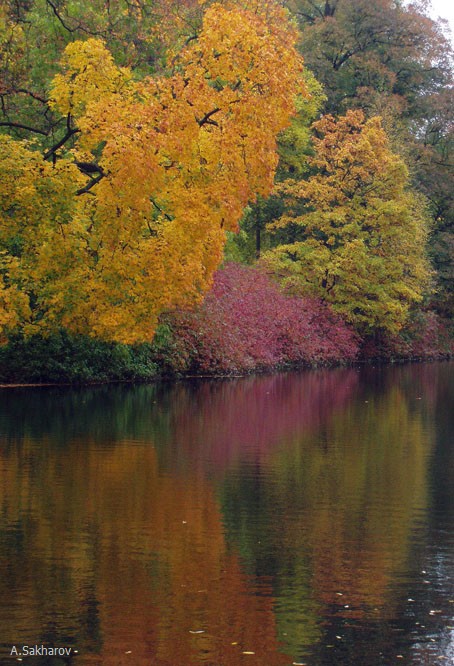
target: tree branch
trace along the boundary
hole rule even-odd
[[[21,129],[32,132],[40,134],[44,136],[48,136],[48,132],[40,129],[24,125],[20,123],[10,122],[2,121],[4,122],[0,122],[0,126]]]
[[[93,162],[82,162],[76,161],[75,163],[79,170],[85,174],[93,178],[91,174],[96,173],[99,175],[105,175],[103,170],[100,166]]]
[[[16,89],[18,90],[12,91],[13,92],[25,94],[42,103],[47,105],[48,104],[48,100],[47,100],[36,93],[33,92],[26,89],[20,88]]]
[[[54,156],[57,150],[61,147],[75,134],[80,132],[80,130],[76,128],[71,128],[71,114],[68,113],[66,122],[67,126],[67,131],[65,135],[53,146],[44,154],[43,158],[46,160]]]
[[[58,10],[54,3],[50,0],[46,0],[47,3],[51,8],[54,14],[58,20],[65,29],[71,33],[76,32],[78,28],[70,28],[65,22],[58,11]]]
[[[211,116],[220,111],[220,108],[216,107],[216,108],[209,112],[205,114],[202,119],[197,119],[196,117],[197,124],[201,127],[205,124],[210,124],[218,127],[219,125],[216,121],[211,119]]]
[[[50,0],[46,0],[47,5],[51,7],[52,11],[60,23],[68,32],[73,33],[77,32],[79,30],[87,34],[98,36],[104,34],[99,31],[91,31],[84,27],[80,20],[75,27],[71,28],[65,21],[59,12],[55,4]]]
[[[156,202],[151,196],[150,199],[150,200],[157,210],[165,216],[168,221],[172,221],[172,217],[165,212]]]
[[[98,183],[102,180],[105,176],[104,172],[100,172],[98,176],[97,177],[92,179],[83,187],[76,191],[76,195],[79,196],[83,194],[87,193]]]

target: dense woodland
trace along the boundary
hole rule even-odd
[[[453,111],[452,47],[445,24],[428,19],[426,2],[403,3],[399,0],[233,0],[229,2],[157,0],[1,0],[0,9],[0,381],[77,381],[148,378],[160,373],[231,373],[297,365],[344,362],[359,358],[437,358],[452,354],[454,300],[452,288],[454,252],[452,186]]]

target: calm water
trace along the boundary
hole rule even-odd
[[[203,381],[164,386],[15,389],[0,389],[0,664],[18,663],[9,656],[12,645],[69,646],[79,653],[67,659],[26,657],[23,664],[131,665],[182,666],[290,665],[295,662],[315,666],[435,665],[454,664],[454,363],[397,367],[329,370],[224,381]]]

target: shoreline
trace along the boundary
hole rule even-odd
[[[360,358],[354,361],[323,364],[304,365],[289,367],[278,367],[254,370],[242,373],[210,374],[206,373],[176,374],[157,374],[146,379],[135,378],[127,379],[109,379],[94,381],[69,381],[53,382],[49,381],[37,382],[0,382],[0,389],[25,388],[68,387],[76,388],[125,384],[129,385],[136,384],[152,384],[160,382],[176,382],[190,380],[222,380],[237,379],[281,373],[314,370],[323,370],[358,366],[362,367],[375,364],[380,365],[400,365],[408,363],[429,363],[454,361],[454,355],[447,354],[442,356],[433,357],[402,357],[390,359],[386,358]]]

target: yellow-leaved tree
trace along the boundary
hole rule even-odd
[[[151,340],[161,312],[197,302],[211,284],[212,275],[220,262],[227,230],[235,230],[245,205],[259,195],[269,195],[277,163],[276,136],[287,126],[294,111],[295,94],[305,94],[301,60],[295,48],[296,34],[277,2],[245,3],[251,7],[212,5],[205,11],[201,32],[174,58],[172,71],[166,76],[136,80],[132,71],[117,66],[102,41],[93,38],[69,44],[64,52],[61,71],[51,83],[51,107],[66,119],[66,135],[42,156],[33,145],[0,136],[2,171],[0,179],[0,326],[5,334],[18,328],[27,334],[65,328],[70,331],[128,343]]]
[[[405,322],[411,305],[421,300],[430,280],[430,272],[425,252],[427,229],[424,202],[409,189],[408,169],[401,158],[393,153],[379,117],[365,119],[362,111],[351,111],[337,120],[328,115],[313,124],[315,157],[308,158],[313,174],[305,181],[287,180],[277,187],[286,201],[286,213],[271,226],[275,229],[291,228],[296,242],[280,245],[266,254],[263,261],[290,288],[305,295],[321,297],[363,334],[382,329],[396,334]]]

